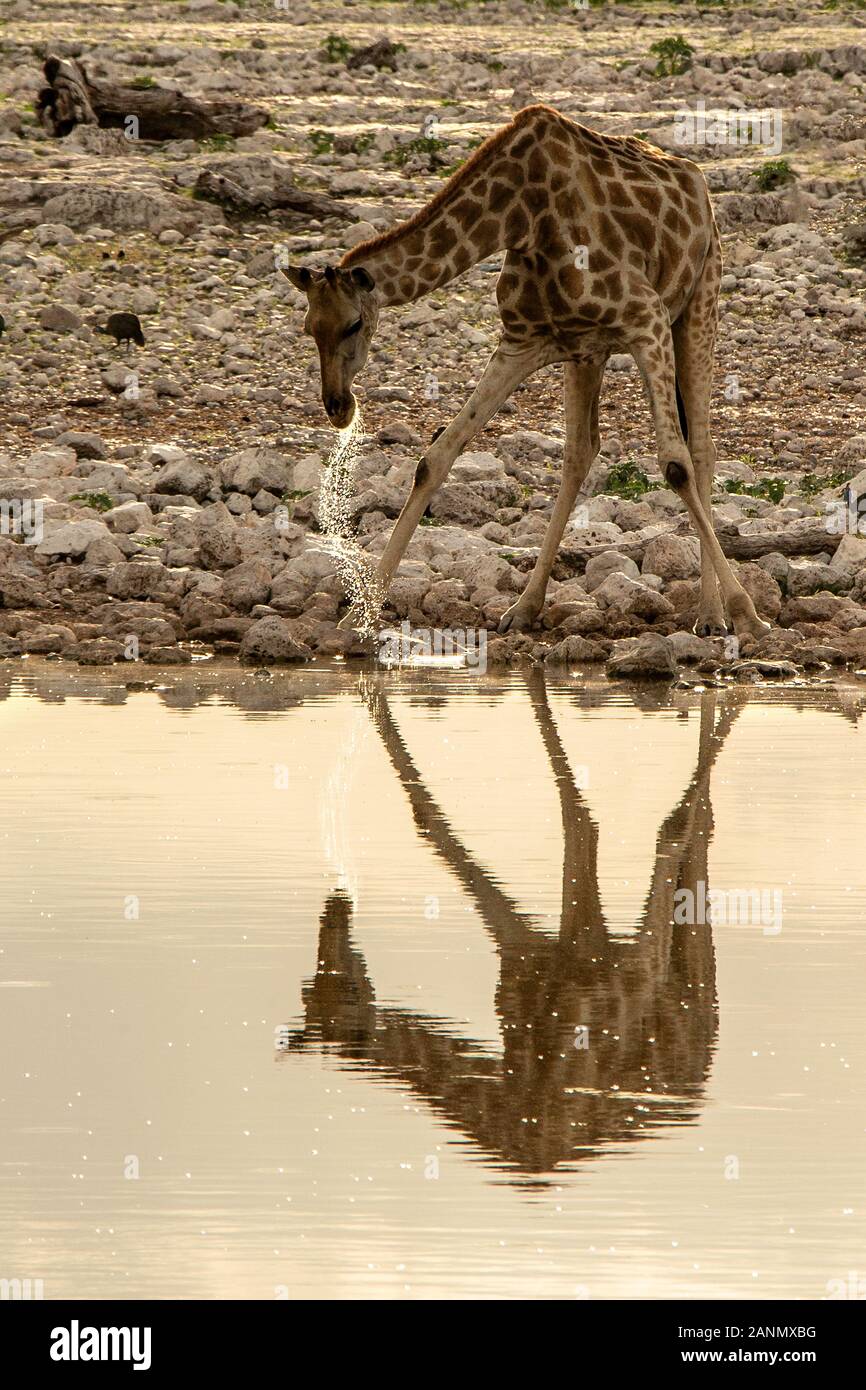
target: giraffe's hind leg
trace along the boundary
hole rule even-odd
[[[603,358],[589,363],[568,362],[565,366],[565,408],[566,430],[562,476],[559,493],[533,571],[520,598],[507,610],[500,621],[499,632],[520,632],[532,626],[541,611],[550,575],[556,555],[580,488],[598,451],[598,401],[605,362]]]
[[[692,298],[672,329],[675,359],[676,383],[686,439],[694,470],[696,488],[705,513],[711,520],[711,496],[716,454],[709,426],[709,412],[717,318],[717,304],[721,265],[720,249],[715,237]],[[724,634],[727,629],[726,616],[710,549],[702,538],[700,599],[694,631],[703,636]]]
[[[698,490],[695,465],[684,439],[678,415],[676,396],[676,375],[672,334],[667,313],[657,295],[650,291],[646,295],[646,306],[632,335],[631,349],[648,389],[656,434],[660,471],[685,504],[701,545],[713,564],[725,609],[729,613],[737,636],[762,636],[771,629],[758,617],[752,599],[734,574],[713,529],[712,523]]]

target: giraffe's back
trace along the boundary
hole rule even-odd
[[[507,330],[536,331],[615,337],[616,326],[627,321],[648,289],[658,295],[674,320],[690,298],[717,235],[706,183],[698,166],[637,139],[602,135],[546,107],[534,107],[521,114],[525,127],[509,149],[525,218],[513,222],[524,234],[511,240],[499,289],[500,309]]]

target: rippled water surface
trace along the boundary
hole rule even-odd
[[[0,1277],[42,1279],[46,1296],[211,1298],[338,1297],[828,1297],[864,1267],[866,876],[866,728],[860,691],[632,692],[524,675],[495,680],[455,673],[373,676],[337,669],[250,675],[208,666],[159,674],[148,688],[127,688],[122,671],[83,673],[36,661],[0,676],[3,877],[0,970]],[[712,893],[717,919],[700,910]]]

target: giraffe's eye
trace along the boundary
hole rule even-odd
[[[362,321],[360,318],[346,330],[343,336],[346,339],[351,337],[358,333],[362,325]]]

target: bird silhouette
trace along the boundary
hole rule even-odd
[[[145,340],[139,318],[136,314],[128,312],[119,312],[110,315],[104,326],[97,326],[97,331],[106,335],[113,337],[118,345],[122,342],[134,342],[139,346],[145,346]]]

